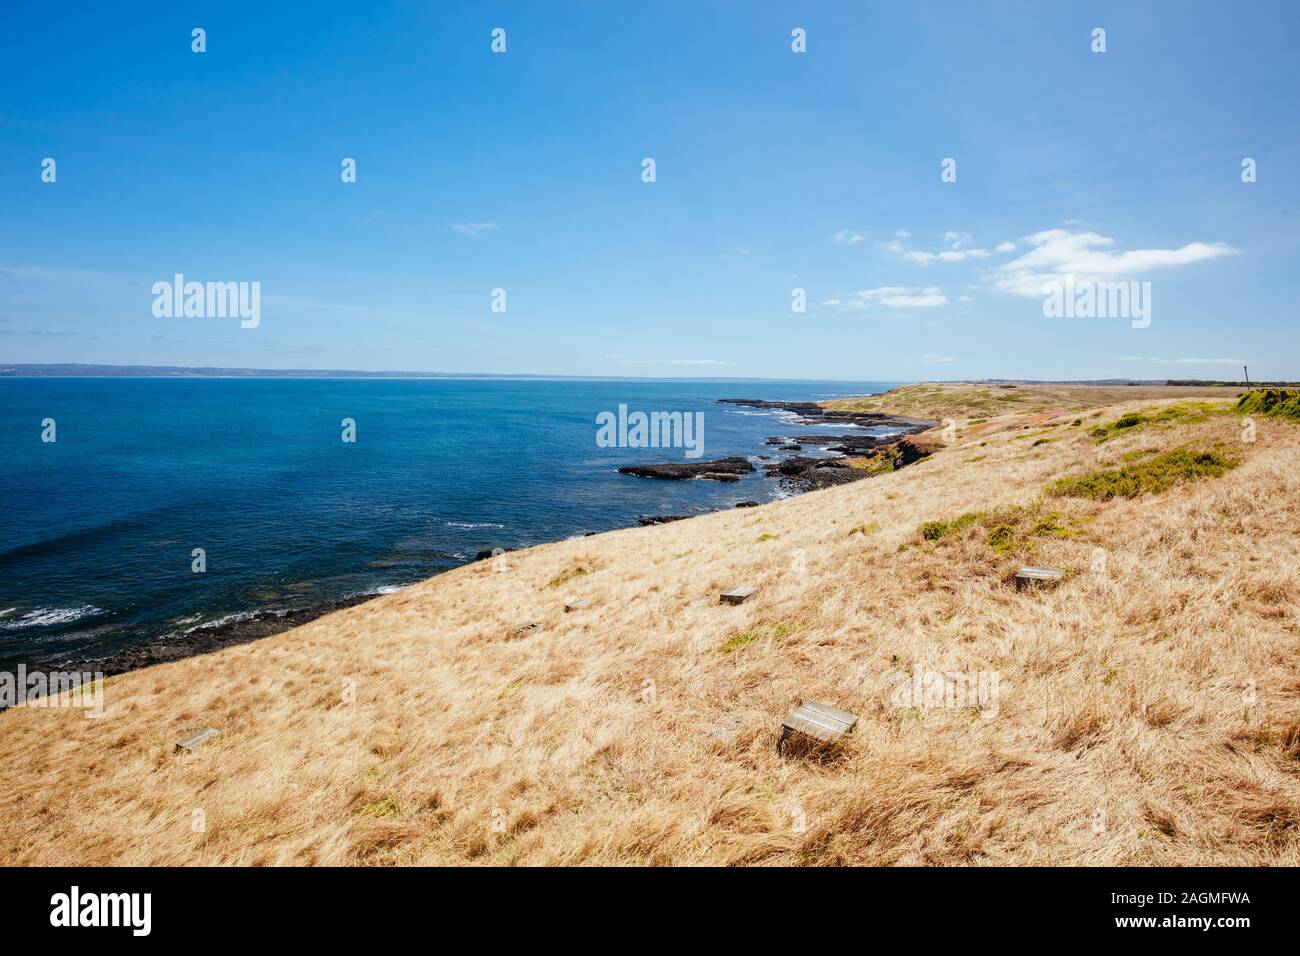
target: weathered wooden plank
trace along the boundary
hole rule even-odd
[[[219,731],[213,727],[208,727],[176,743],[175,748],[175,752],[192,752],[212,737],[219,735]]]
[[[569,613],[590,608],[590,602],[586,600],[572,600],[566,602],[564,606],[564,612]]]
[[[741,586],[733,589],[720,595],[720,603],[735,605],[741,604],[757,592],[757,588],[752,586]]]
[[[787,737],[792,733],[797,733],[821,742],[832,743],[841,739],[853,729],[859,718],[855,715],[816,701],[803,701],[784,721],[778,744],[778,751],[782,750]]]
[[[1015,576],[1015,584],[1018,591],[1027,587],[1048,585],[1057,583],[1063,579],[1064,575],[1063,571],[1055,569],[1027,567],[1027,566],[1019,569]]]
[[[539,624],[535,622],[526,622],[515,627],[513,631],[513,635],[520,636],[539,628]]]

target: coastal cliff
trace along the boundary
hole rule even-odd
[[[1256,434],[1244,441],[1235,392],[1185,389],[1118,397],[1107,391],[1029,394],[1001,415],[947,387],[951,437],[940,447],[911,436],[916,458],[899,470],[777,502],[540,546],[477,562],[261,640],[108,678],[99,720],[68,709],[19,707],[0,716],[0,859],[11,864],[683,864],[1295,864],[1300,863],[1300,797],[1294,772],[1300,723],[1300,619],[1294,532],[1300,513],[1300,428],[1287,417],[1255,414]],[[818,700],[859,717],[837,752],[819,759],[776,753],[780,723],[801,700]],[[957,706],[907,696],[919,675],[998,674],[999,697]],[[1065,572],[1054,589],[1017,590],[1011,578],[1026,563]],[[221,733],[194,753],[174,754],[174,741],[209,725]],[[719,593],[747,585],[758,590],[740,606],[719,603]],[[190,829],[194,807],[206,809],[206,832]],[[1109,825],[1099,833],[1089,824],[1101,806]],[[66,780],[76,774],[79,799],[68,801]],[[903,389],[893,397],[904,414],[912,395]]]

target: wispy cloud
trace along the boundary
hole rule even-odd
[[[972,239],[971,234],[949,230],[943,234],[941,247],[933,251],[910,249],[901,241],[911,237],[907,230],[899,230],[895,239],[882,244],[885,250],[906,261],[921,265],[930,265],[937,262],[944,263],[955,263],[973,259],[985,259],[991,254],[986,249],[970,246]]]
[[[864,234],[860,232],[848,229],[843,229],[834,234],[833,241],[838,244],[857,244],[863,242],[866,238]]]
[[[896,308],[930,308],[947,305],[949,301],[940,287],[917,287],[890,286],[856,291],[856,298],[848,303],[851,307],[866,308],[876,304]]]
[[[1062,229],[1051,229],[1028,236],[1025,240],[1032,248],[1027,252],[1002,266],[993,277],[995,287],[1003,292],[1032,297],[1042,296],[1045,284],[1052,281],[1062,282],[1072,274],[1076,281],[1109,281],[1132,278],[1149,272],[1237,254],[1238,250],[1225,243],[1192,242],[1174,249],[1155,248],[1121,251],[1110,250],[1117,240],[1092,232],[1077,233]]]
[[[922,361],[929,364],[939,364],[951,362],[954,360],[952,356],[942,355],[932,353],[928,353],[922,356]]]
[[[494,222],[476,222],[474,223],[459,223],[451,225],[451,229],[464,235],[476,238],[481,238],[490,231],[500,229],[500,226]]]

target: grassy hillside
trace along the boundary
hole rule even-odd
[[[934,419],[963,419],[1035,412],[1057,412],[1095,408],[1100,405],[1145,399],[1205,396],[1223,399],[1239,396],[1244,389],[1227,387],[1105,386],[1055,385],[978,385],[952,383],[922,383],[900,387],[880,395],[835,400],[824,403],[828,408],[850,411],[872,411]]]
[[[899,471],[769,505],[543,546],[474,564],[253,644],[108,679],[105,717],[25,707],[0,715],[0,863],[38,864],[514,864],[1300,864],[1300,583],[1295,536],[1300,523],[1300,424],[1263,416],[1250,443],[1228,395],[1179,390],[1171,397],[1023,388],[1009,401],[980,386],[898,394],[883,410],[954,419],[946,448]],[[779,756],[774,747],[782,718],[804,697],[859,714],[859,725],[838,752]],[[996,706],[915,706],[898,691],[918,671],[998,675]],[[1016,591],[1009,578],[1023,562],[1066,571],[1054,590]],[[222,734],[191,755],[173,754],[172,741],[209,724]],[[719,606],[717,593],[743,583],[760,588],[743,606]],[[590,605],[565,614],[566,600]]]

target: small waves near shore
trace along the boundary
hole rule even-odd
[[[738,395],[776,402],[810,402],[826,394],[864,394],[886,390],[895,383],[487,379],[380,380],[7,378],[0,381],[0,427],[15,438],[13,461],[0,475],[0,491],[9,505],[0,516],[0,667],[96,662],[113,672],[250,640],[430,577],[498,548],[513,549],[635,525],[643,515],[701,513],[784,497],[792,491],[765,477],[761,466],[783,457],[766,439],[796,429],[824,430],[801,422],[797,409],[719,404]],[[640,480],[617,472],[619,467],[685,459],[681,449],[599,446],[596,416],[622,406],[647,412],[703,413],[703,452],[710,458],[742,456],[757,466],[735,483]],[[58,442],[46,443],[25,424],[50,415],[59,420]],[[343,442],[340,422],[356,422],[356,442]]]

